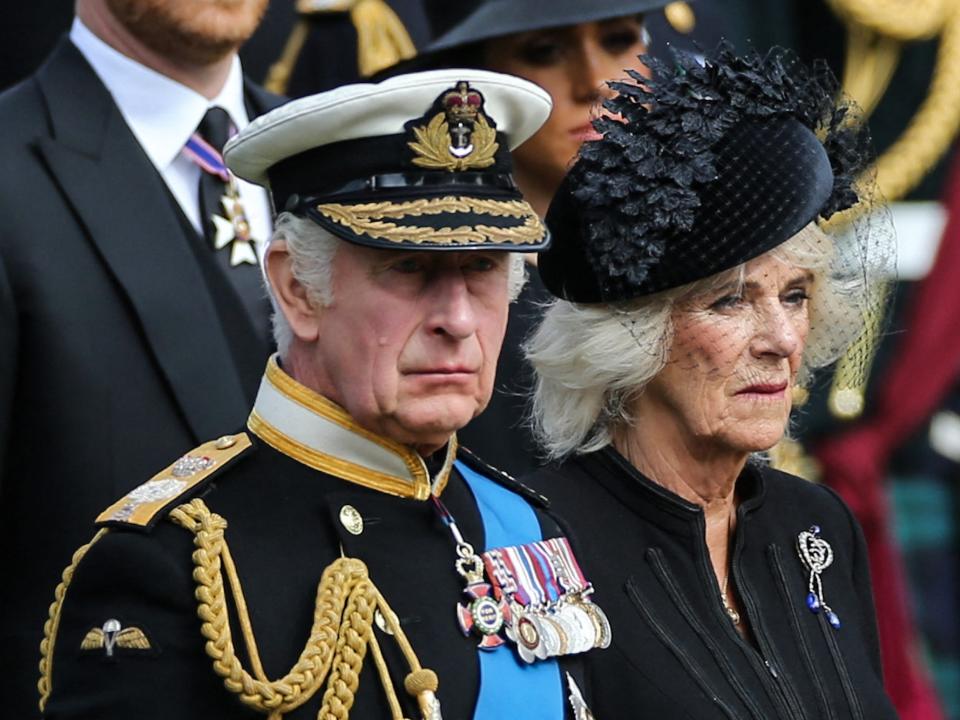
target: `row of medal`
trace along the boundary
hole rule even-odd
[[[466,593],[472,600],[458,608],[460,624],[465,633],[476,632],[481,636],[480,649],[492,649],[504,643],[501,631],[515,644],[520,658],[529,663],[548,658],[574,654],[609,646],[612,635],[609,622],[603,610],[590,599],[593,589],[584,576],[566,538],[554,538],[521,545],[493,549],[482,554],[482,566],[491,582],[485,582],[479,560],[475,556],[457,566],[467,580]],[[472,568],[473,572],[463,572],[464,566]]]

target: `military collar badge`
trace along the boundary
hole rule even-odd
[[[496,137],[496,131],[484,111],[484,97],[466,81],[461,81],[440,95],[429,120],[425,124],[411,127],[415,139],[407,144],[414,153],[413,164],[421,168],[453,172],[487,168],[495,163],[495,155],[499,147]]]

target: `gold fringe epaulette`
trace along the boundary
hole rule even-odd
[[[131,491],[100,514],[96,521],[97,525],[122,525],[147,528],[163,515],[163,510],[173,505],[185,502],[187,494],[197,489],[199,485],[241,455],[251,447],[251,441],[245,432],[235,435],[228,435],[201,445],[182,457],[149,480]]]

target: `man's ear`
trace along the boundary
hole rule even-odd
[[[310,298],[306,288],[294,275],[292,267],[292,259],[285,240],[275,240],[269,245],[265,262],[266,273],[278,311],[283,313],[295,337],[304,342],[315,342],[319,336],[319,316],[322,308]]]

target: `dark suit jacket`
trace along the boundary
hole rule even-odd
[[[551,508],[567,520],[577,556],[611,622],[613,640],[610,649],[587,656],[596,718],[704,720],[896,720],[896,713],[884,692],[866,548],[860,527],[838,496],[829,489],[765,467],[748,465],[737,482],[740,504],[732,552],[730,583],[734,586],[749,627],[749,640],[741,637],[724,611],[706,546],[704,512],[640,474],[611,447],[543,468],[525,480],[551,498]],[[798,557],[798,534],[816,524],[835,554],[832,564],[821,574],[824,599],[842,621],[839,630],[830,626],[822,611],[814,615],[807,606],[809,574]]]
[[[126,125],[111,96],[75,47],[64,39],[36,75],[0,96],[0,438],[0,688],[10,718],[36,715],[36,661],[42,626],[53,589],[74,548],[88,538],[93,518],[114,499],[169,462],[171,456],[243,421],[270,346],[266,338],[256,337],[249,315],[226,325],[217,309],[224,303],[211,288],[186,231],[183,216],[164,183]],[[278,101],[252,87],[247,89],[250,108],[260,113]],[[231,348],[250,347],[258,357],[233,359]]]

